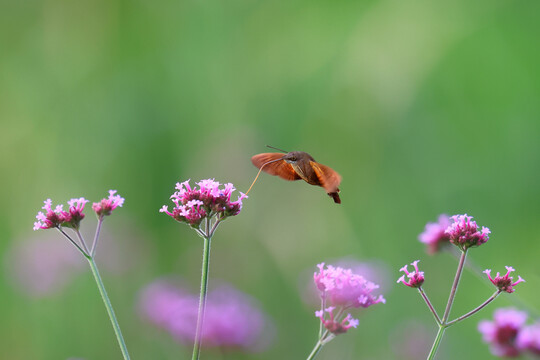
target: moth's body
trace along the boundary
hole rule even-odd
[[[256,155],[252,157],[252,161],[255,166],[272,175],[281,177],[286,180],[292,181],[301,179],[305,181],[309,184],[323,187],[336,203],[341,203],[338,186],[341,181],[341,176],[336,172],[327,166],[317,163],[312,156],[305,152],[299,151],[294,151],[284,155],[280,153],[265,153]]]

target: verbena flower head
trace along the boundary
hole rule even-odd
[[[520,355],[520,351],[516,345],[516,338],[525,323],[527,319],[527,313],[511,308],[500,308],[495,311],[494,316],[494,321],[490,321],[484,320],[479,323],[478,329],[482,335],[485,342],[489,344],[491,352],[497,356],[515,357]]]
[[[176,184],[176,192],[171,196],[174,206],[171,212],[168,210],[168,206],[164,205],[160,210],[180,222],[183,222],[197,228],[205,218],[216,218],[222,220],[230,216],[234,216],[239,214],[242,208],[242,202],[247,196],[241,192],[236,201],[231,201],[231,197],[232,193],[235,189],[232,183],[225,184],[221,188],[221,184],[213,179],[205,179],[197,183],[198,187],[191,188],[188,180],[184,182]]]
[[[507,273],[502,277],[498,271],[494,279],[491,276],[491,271],[489,268],[482,272],[488,275],[489,280],[501,291],[504,291],[508,293],[512,293],[516,290],[512,289],[515,285],[521,282],[525,282],[525,280],[518,275],[518,280],[514,282],[512,277],[510,275],[511,271],[512,272],[516,270],[509,266],[505,266]]]
[[[48,199],[44,201],[45,205],[41,208],[46,212],[39,212],[36,216],[37,221],[34,224],[33,230],[45,229],[54,228],[59,228],[65,220],[63,209],[63,205],[57,205],[53,211],[52,204],[52,199]]]
[[[409,287],[420,288],[424,281],[424,272],[418,269],[418,265],[419,259],[410,264],[414,267],[414,272],[409,272],[407,269],[408,265],[406,265],[399,270],[405,272],[405,275],[402,275],[397,281],[397,283],[401,282]],[[406,276],[408,279],[407,281],[405,280]]]
[[[360,275],[353,273],[351,269],[346,269],[329,265],[325,269],[325,263],[318,264],[319,272],[314,272],[314,281],[320,293],[323,305],[315,314],[321,321],[327,330],[335,334],[339,334],[345,332],[351,327],[356,327],[358,321],[347,314],[344,318],[340,318],[344,311],[349,308],[357,308],[361,307],[365,308],[378,303],[385,303],[385,298],[381,295],[376,296],[371,293],[380,286],[367,280]],[[337,310],[338,315],[334,317],[334,310]]]
[[[433,254],[437,252],[445,245],[449,243],[449,236],[445,234],[446,229],[450,226],[450,220],[449,215],[443,214],[439,216],[437,223],[427,223],[424,231],[419,236],[419,241],[427,245],[427,251],[429,254]]]
[[[125,199],[118,195],[116,190],[109,190],[109,197],[103,199],[97,203],[93,203],[92,208],[97,214],[98,218],[102,218],[105,216],[111,215],[112,211],[118,207],[122,207],[123,203],[124,203]]]
[[[488,235],[492,232],[486,227],[482,226],[481,231],[475,221],[471,221],[473,217],[466,214],[463,215],[456,215],[452,216],[453,222],[445,231],[445,235],[448,236],[451,243],[457,246],[462,250],[465,250],[471,247],[479,246],[485,243],[490,239]]]
[[[82,197],[81,198],[75,199],[75,198],[68,201],[69,209],[68,211],[63,211],[62,213],[64,217],[64,223],[61,225],[75,228],[73,229],[78,229],[81,221],[84,219],[85,215],[83,212],[86,203],[90,202]]]
[[[240,348],[253,351],[261,350],[259,346],[263,336],[267,319],[251,297],[227,285],[223,284],[212,290],[208,294],[202,338],[202,346],[210,347]],[[160,280],[149,285],[142,291],[139,304],[142,316],[155,325],[167,331],[178,341],[187,345],[191,345],[195,337],[198,307],[198,297],[168,281]]]
[[[324,327],[332,333],[336,335],[344,333],[352,327],[356,328],[359,324],[359,320],[352,318],[352,314],[348,314],[340,321],[336,321],[334,317],[334,313],[335,307],[328,307],[327,309],[321,310],[315,312],[316,317],[320,319]],[[326,320],[324,313],[328,313],[328,317]]]
[[[516,344],[519,349],[528,351],[540,357],[540,322],[535,323],[537,324],[530,325],[523,328],[519,333],[517,337]]]

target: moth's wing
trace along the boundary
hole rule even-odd
[[[264,153],[255,155],[251,159],[252,163],[258,168],[267,173],[271,175],[278,176],[284,179],[289,181],[300,180],[301,178],[296,172],[291,165],[282,159],[284,155],[281,153]]]
[[[333,198],[336,203],[341,203],[339,195],[339,191],[340,191],[338,187],[341,181],[341,176],[335,171],[329,167],[313,161],[310,161],[310,165],[311,165],[321,185],[332,198]]]
[[[335,171],[329,167],[313,161],[311,161],[310,164],[315,172],[316,176],[317,176],[322,187],[328,192],[334,192],[339,190],[338,187],[341,181],[341,176]]]

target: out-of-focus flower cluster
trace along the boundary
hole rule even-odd
[[[268,328],[268,320],[252,298],[228,285],[221,285],[208,293],[202,336],[202,346],[209,347],[239,348],[251,351],[262,351],[268,338],[264,330]],[[142,317],[157,326],[167,331],[178,341],[187,345],[191,345],[195,338],[199,297],[167,280],[158,280],[148,285],[140,294],[139,307]]]
[[[190,188],[189,180],[176,184],[176,190],[171,197],[174,204],[175,205],[170,213],[166,204],[160,210],[180,222],[184,222],[194,227],[198,227],[205,218],[211,218],[215,216],[219,219],[223,219],[229,216],[234,216],[239,214],[242,208],[242,200],[248,196],[240,192],[240,195],[236,201],[231,201],[231,194],[235,189],[232,183],[225,184],[220,188],[221,184],[213,179],[206,179],[196,183],[199,187]]]
[[[493,321],[484,320],[479,323],[478,329],[482,335],[484,341],[489,344],[490,350],[494,355],[501,357],[517,357],[526,353],[533,355],[540,356],[540,322],[530,325],[526,325],[527,317],[527,313],[513,308],[499,308],[494,313]]]
[[[424,231],[419,236],[419,241],[427,245],[427,252],[430,254],[434,254],[441,250],[443,246],[449,243],[449,238],[445,233],[446,229],[450,226],[450,219],[448,215],[444,214],[439,216],[437,223],[427,223]]]
[[[67,227],[78,229],[85,216],[83,212],[85,205],[89,201],[82,197],[72,199],[68,201],[69,210],[64,212],[62,204],[58,205],[53,209],[52,200],[48,199],[44,201],[45,205],[41,208],[46,211],[40,211],[36,216],[37,221],[34,224],[33,230]],[[116,190],[109,190],[109,198],[102,199],[99,203],[94,203],[92,207],[99,218],[109,215],[117,207],[122,206],[124,202],[124,198],[116,194]]]
[[[488,241],[491,231],[486,227],[479,228],[475,221],[472,221],[473,217],[466,214],[462,215],[455,215],[451,217],[443,214],[440,215],[437,223],[430,223],[426,224],[425,229],[419,236],[419,240],[423,243],[427,245],[427,253],[433,254],[441,250],[445,244],[452,243],[462,250],[482,245]]]
[[[85,270],[85,263],[75,249],[65,244],[65,240],[52,232],[44,232],[40,234],[34,233],[29,239],[17,239],[6,252],[4,259],[6,277],[18,290],[31,297],[39,298],[53,295],[70,283],[74,278]]]
[[[314,272],[314,281],[319,291],[322,302],[322,308],[314,313],[321,321],[325,328],[334,334],[338,334],[346,332],[351,327],[357,327],[358,321],[349,314],[343,313],[350,308],[357,308],[361,307],[365,308],[378,303],[385,303],[385,298],[381,295],[376,296],[372,294],[374,290],[379,289],[378,285],[365,279],[363,276],[353,273],[351,269],[346,269],[329,265],[325,267],[325,263],[318,264],[319,272]]]

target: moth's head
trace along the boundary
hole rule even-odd
[[[297,161],[305,160],[314,161],[314,160],[308,153],[300,151],[294,151],[286,154],[282,159],[289,163],[293,164],[299,162]]]
[[[290,152],[285,155],[284,155],[282,159],[286,161],[288,163],[296,163],[296,162],[298,159],[298,152]]]

